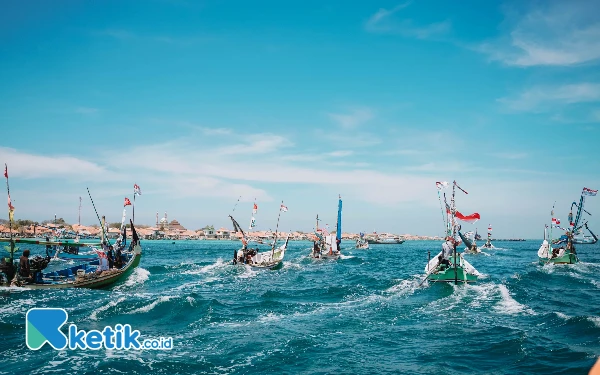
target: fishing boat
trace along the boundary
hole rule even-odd
[[[19,275],[18,270],[9,285],[31,289],[51,289],[74,288],[101,288],[112,284],[122,279],[128,275],[138,266],[141,259],[142,251],[138,235],[132,222],[131,224],[133,239],[131,243],[130,249],[121,253],[120,257],[119,267],[107,268],[108,261],[104,252],[100,252],[98,259],[58,270],[49,272],[42,272],[48,265],[50,261],[49,257],[44,258],[37,256],[30,260],[30,269],[32,274],[32,278],[25,278]]]
[[[461,241],[456,238],[457,233],[460,233],[460,225],[458,225],[457,220],[473,223],[480,219],[480,215],[476,213],[466,216],[461,213],[456,209],[455,200],[455,189],[457,188],[466,194],[469,194],[453,181],[451,203],[449,206],[444,192],[444,201],[446,208],[446,215],[443,215],[446,232],[446,240],[440,253],[431,260],[429,251],[428,254],[429,258],[424,270],[426,274],[425,278],[421,283],[427,280],[434,282],[454,282],[472,283],[476,282],[480,274],[472,265],[463,258],[462,254],[457,252],[457,247]],[[440,191],[448,186],[448,182],[437,182],[438,196],[441,205]]]
[[[552,221],[550,227],[550,239],[552,236],[552,228],[555,227],[565,231],[565,241],[558,242],[559,247],[553,248],[547,239],[547,233],[548,225],[545,225],[544,234],[544,239],[538,251],[538,257],[541,264],[553,263],[554,264],[574,264],[580,262],[576,252],[574,237],[579,233],[583,227],[587,227],[587,221],[580,225],[583,213],[591,214],[583,209],[586,196],[596,196],[598,191],[584,187],[581,194],[579,204],[573,202],[571,206],[571,210],[568,216],[569,225],[569,229],[560,227],[560,220],[554,217],[554,206],[551,212]],[[577,207],[577,213],[573,221],[573,207]]]
[[[491,237],[492,227],[490,223],[488,226],[488,230],[486,243],[482,246],[482,248],[489,249],[495,249],[495,247],[491,242]]]
[[[481,249],[477,247],[474,237],[472,242],[470,239],[471,235],[473,235],[472,231],[464,234],[463,235],[459,229],[458,234],[465,246],[464,253],[469,254],[477,254],[481,253]]]
[[[356,249],[369,249],[369,244],[364,237],[364,233],[360,232],[359,237],[356,241]]]
[[[318,227],[319,221],[317,214],[317,225],[315,229],[315,233],[316,239],[313,243],[313,247],[310,256],[315,259],[339,259],[341,254],[342,218],[342,200],[340,195],[338,198],[338,207],[336,229],[336,234],[332,235],[325,229]]]
[[[388,234],[389,235],[377,235],[373,238],[368,238],[367,241],[370,244],[400,244],[404,243],[404,240],[397,236]]]
[[[233,264],[239,264],[248,265],[254,269],[275,269],[281,266],[286,252],[290,236],[289,232],[282,246],[277,247],[278,229],[281,213],[287,211],[287,207],[283,205],[282,201],[279,212],[276,231],[271,246],[271,250],[260,252],[258,246],[255,248],[248,247],[249,239],[237,221],[230,214],[229,217],[233,222],[234,232],[242,233],[242,248],[234,251]],[[255,218],[252,216],[250,228],[255,227]],[[256,202],[254,205],[253,214],[256,214],[257,207]]]

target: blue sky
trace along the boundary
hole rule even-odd
[[[311,230],[316,213],[334,226],[338,193],[344,198],[344,230],[440,235],[443,229],[435,182],[456,179],[470,195],[458,195],[457,206],[464,213],[480,212],[482,221],[470,227],[482,230],[491,222],[498,237],[540,237],[554,200],[558,217],[565,220],[570,202],[577,199],[583,186],[599,189],[600,93],[600,18],[593,1],[407,1],[352,2],[344,1],[219,1],[151,0],[90,2],[62,1],[3,2],[0,17],[0,160],[9,164],[11,195],[16,209],[15,218],[49,219],[56,215],[76,223],[79,196],[83,197],[82,224],[93,224],[96,220],[85,188],[90,187],[98,209],[112,221],[118,221],[124,196],[132,197],[132,184],[140,184],[143,194],[136,202],[136,222],[153,224],[157,210],[193,230],[208,224],[231,227],[227,218],[239,196],[243,197],[235,213],[241,223],[249,222],[252,200],[258,199],[257,229],[274,228],[281,199],[290,208],[281,221],[282,229]],[[587,210],[600,214],[600,196],[587,199]],[[600,222],[591,216],[592,229]]]

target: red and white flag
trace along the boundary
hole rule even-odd
[[[436,182],[436,186],[438,190],[441,190],[448,187],[449,183],[445,181],[443,182]]]
[[[131,200],[130,202],[129,198],[125,197],[124,203],[124,207],[130,205],[131,205]]]
[[[464,215],[458,211],[456,211],[455,214],[456,219],[466,222],[470,223],[474,223],[480,219],[480,214],[478,213],[474,213],[470,215]],[[447,209],[447,214],[451,214],[451,212],[450,208],[447,203],[446,205]]]
[[[488,227],[488,232],[491,232],[492,230],[492,228],[491,223]]]
[[[552,218],[552,224],[554,225],[558,225],[560,224],[560,220],[556,218]]]
[[[288,209],[285,205],[281,204],[280,209],[281,211],[286,212],[288,211]]]
[[[591,196],[596,196],[598,191],[599,190],[595,190],[588,188],[584,187],[583,190],[582,195]]]
[[[254,203],[253,210],[253,214],[256,214],[257,212],[258,207],[256,203]]]
[[[134,184],[134,195],[142,195],[141,190],[139,186],[140,185]]]

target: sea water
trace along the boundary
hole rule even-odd
[[[125,279],[106,289],[29,290],[18,288],[0,288],[0,374],[26,373],[31,374],[205,374],[378,374],[391,373],[424,374],[586,374],[600,354],[600,245],[578,245],[579,265],[542,265],[537,264],[537,250],[541,241],[495,242],[496,249],[464,257],[483,274],[475,285],[425,283],[420,287],[429,250],[434,257],[441,250],[441,243],[432,241],[410,241],[397,245],[372,245],[369,250],[355,250],[352,242],[342,242],[342,259],[325,261],[309,259],[311,243],[291,241],[282,267],[277,270],[253,270],[247,266],[230,264],[234,249],[239,248],[240,242],[218,241],[142,241],[143,253],[139,267]],[[32,307],[64,308],[69,314],[68,321],[87,331],[127,323],[147,337],[173,337],[172,350],[55,350],[48,345],[34,352],[25,346],[25,314]],[[32,254],[43,254],[44,247],[31,245]],[[53,261],[50,267],[60,267],[68,262]]]

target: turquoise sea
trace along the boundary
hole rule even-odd
[[[436,256],[442,243],[430,241],[410,241],[400,245],[372,245],[370,250],[355,250],[350,242],[342,243],[343,257],[337,261],[316,261],[308,258],[310,242],[291,242],[282,269],[255,271],[242,265],[231,265],[230,258],[240,242],[196,241],[142,241],[143,253],[140,265],[127,279],[105,290],[68,290],[40,291],[11,288],[0,288],[0,374],[302,374],[587,374],[600,352],[600,245],[578,245],[579,265],[538,266],[536,253],[541,241],[495,242],[499,249],[465,257],[484,275],[476,285],[417,284],[421,281],[429,249]],[[31,307],[59,307],[68,310],[69,322],[87,330],[128,323],[145,337],[173,337],[174,347],[171,351],[55,350],[47,345],[35,352],[25,346],[25,314]],[[30,246],[34,254],[44,252],[43,246]]]

